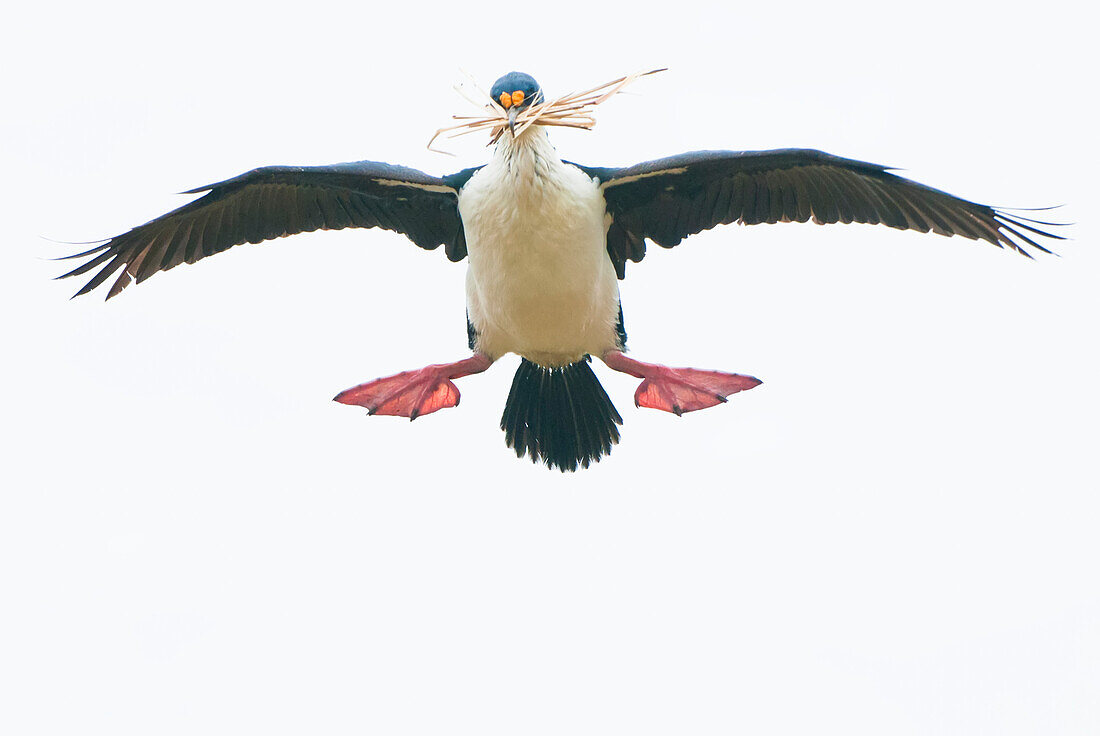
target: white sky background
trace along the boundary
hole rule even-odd
[[[606,9],[584,3],[312,4],[101,4],[26,4],[5,19],[3,144],[4,484],[0,505],[0,732],[7,734],[929,734],[1094,734],[1100,731],[1100,652],[1097,291],[1095,24],[1070,2],[1015,4],[691,3]],[[468,105],[450,90],[465,68],[486,86],[512,68],[532,73],[552,96],[656,65],[672,68],[600,108],[596,131],[554,133],[563,157],[593,165],[622,165],[692,149],[804,147],[902,167],[916,180],[975,200],[1010,206],[1067,205],[1051,217],[1076,222],[1056,257],[1028,260],[988,245],[870,227],[797,225],[720,228],[631,266],[622,290],[631,348],[640,359],[757,374],[764,386],[684,419],[632,407],[633,379],[596,368],[625,419],[622,444],[593,469],[568,476],[515,460],[497,427],[516,359],[460,382],[462,406],[410,423],[331,403],[334,393],[365,380],[465,355],[463,266],[382,230],[319,233],[243,248],[160,275],[105,304],[104,291],[70,302],[78,281],[51,282],[71,248],[42,239],[85,241],[124,231],[187,201],[172,194],[262,165],[377,159],[443,174],[485,161],[481,139],[453,142],[454,160],[424,150],[429,135]]]

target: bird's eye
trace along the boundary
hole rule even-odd
[[[500,96],[500,104],[504,109],[508,109],[512,106],[513,102],[513,96],[506,92],[502,92]]]
[[[511,93],[511,103],[514,105],[518,105],[522,104],[525,98],[525,94],[522,90],[518,90]]]

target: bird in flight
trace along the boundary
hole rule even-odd
[[[494,131],[491,161],[441,178],[405,167],[369,161],[320,166],[267,166],[185,193],[204,195],[173,211],[70,257],[89,259],[59,279],[95,272],[76,296],[90,292],[121,271],[107,292],[108,299],[159,271],[194,262],[236,246],[320,229],[381,228],[401,233],[422,249],[442,248],[450,261],[468,260],[466,288],[469,357],[380,378],[343,391],[334,400],[379,414],[417,418],[460,403],[455,379],[485,371],[500,357],[513,352],[521,357],[500,423],[509,448],[565,472],[599,461],[619,439],[621,417],[588,364],[592,355],[614,370],[642,379],[635,394],[635,404],[680,415],[724,403],[729,396],[762,383],[750,375],[651,364],[629,357],[617,281],[625,277],[627,263],[642,261],[648,241],[669,249],[695,233],[728,223],[867,223],[984,241],[1028,255],[1025,245],[1050,254],[1037,238],[1061,238],[1037,226],[1054,225],[970,202],[890,173],[887,167],[804,149],[692,152],[622,168],[587,166],[561,160],[545,129],[553,124],[589,128],[591,106],[609,97],[566,96],[550,102],[532,76],[513,71],[496,80],[485,102],[490,116],[466,125]]]

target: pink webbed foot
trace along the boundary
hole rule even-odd
[[[371,415],[375,414],[408,417],[412,420],[445,408],[457,406],[460,400],[460,392],[451,380],[484,371],[493,363],[488,357],[479,354],[464,360],[446,364],[439,364],[378,379],[343,391],[334,397],[334,401],[348,405],[356,405],[366,408]]]
[[[619,351],[610,351],[603,356],[604,363],[613,369],[644,379],[635,393],[636,406],[658,409],[679,415],[724,403],[729,395],[758,386],[763,382],[753,376],[689,368],[675,368],[638,361],[628,357]]]

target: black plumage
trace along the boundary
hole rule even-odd
[[[533,462],[543,461],[548,466],[565,472],[587,467],[609,453],[620,437],[617,427],[622,424],[622,419],[589,365],[589,357],[567,366],[551,368],[542,367],[523,358],[514,377],[501,422],[507,445],[515,450],[517,457],[530,456]]]
[[[1028,255],[1025,245],[1049,253],[1033,236],[1063,239],[1034,225],[1051,225],[968,201],[890,173],[889,167],[837,157],[811,149],[784,149],[768,151],[708,151],[692,152],[622,168],[579,167],[600,181],[612,220],[607,236],[607,249],[620,279],[625,277],[626,261],[641,262],[647,240],[669,249],[686,237],[721,224],[739,223],[748,224],[813,221],[818,224],[851,223],[883,224],[896,228],[978,239]]]
[[[448,258],[455,262],[467,256],[464,234],[457,207],[457,192],[476,169],[467,169],[440,179],[413,169],[376,162],[365,161],[313,167],[274,166],[258,168],[228,180],[190,190],[184,194],[206,193],[201,197],[158,218],[68,258],[91,257],[88,261],[59,278],[75,276],[99,269],[76,295],[86,294],[122,269],[106,296],[111,299],[132,282],[141,282],[156,272],[191,263],[241,244],[254,243],[318,229],[369,228],[378,227],[402,233],[419,246],[431,250],[443,245]]]

